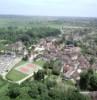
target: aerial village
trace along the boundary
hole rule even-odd
[[[55,60],[57,59],[61,61],[62,66],[60,66],[61,68],[60,73],[64,74],[63,75],[63,79],[66,80],[79,80],[80,78],[80,73],[84,70],[88,69],[90,66],[88,61],[85,57],[85,56],[82,55],[80,47],[76,47],[72,44],[68,45],[62,44],[64,43],[60,44],[58,43],[59,39],[57,38],[51,37],[47,37],[49,38],[42,39],[36,44],[31,46],[31,47],[28,48],[30,49],[26,49],[25,45],[20,41],[17,42],[9,45],[6,45],[7,49],[0,54],[0,76],[1,74],[4,78],[10,70],[26,56],[27,57],[28,57],[29,62],[33,62],[33,61],[38,59],[42,59],[49,62],[51,60]]]

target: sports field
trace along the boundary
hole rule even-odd
[[[24,64],[19,66],[14,69],[22,73],[27,74],[28,74],[28,75],[38,71],[39,66],[35,64],[30,63],[26,63]]]
[[[7,79],[13,81],[19,81],[23,79],[29,75],[33,74],[33,73],[38,71],[39,68],[40,70],[43,66],[45,62],[46,61],[40,60],[34,62],[22,61],[19,63],[13,68],[12,69],[6,76]]]
[[[23,79],[29,75],[34,73],[35,72],[39,71],[37,70],[41,68],[40,66],[32,63],[26,62],[24,63],[19,65],[15,67],[8,73],[6,77],[8,80],[15,81],[19,81]]]

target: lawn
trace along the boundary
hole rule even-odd
[[[34,61],[33,63],[42,67],[43,67],[44,63],[45,63],[45,61],[41,59]]]
[[[0,88],[6,83],[0,76]]]
[[[14,66],[14,69],[16,67],[24,64],[28,62],[26,61],[22,61],[24,60],[21,61]]]
[[[18,81],[26,77],[27,75],[20,72],[14,69],[13,69],[7,74],[6,78],[9,80],[14,81]]]
[[[4,80],[0,77],[0,99],[2,95],[5,95],[5,91],[7,91],[7,86],[8,88],[9,83]],[[1,98],[0,100],[2,100]]]

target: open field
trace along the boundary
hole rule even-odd
[[[0,87],[2,87],[5,83],[0,76]]]
[[[59,28],[63,26],[69,27],[70,25],[70,27],[75,26],[81,26],[85,27],[83,26],[88,26],[91,21],[94,21],[94,24],[95,22],[96,21],[91,18],[90,19],[84,18],[80,18],[82,19],[78,18],[69,17],[71,18],[64,17],[66,18],[62,17],[54,17],[40,16],[21,16],[7,15],[9,16],[0,15],[0,28],[13,26],[15,29],[15,27],[24,28],[24,30],[26,26],[27,28],[36,27],[47,26],[52,27]]]
[[[31,16],[33,17],[21,16],[16,16],[18,17],[10,16],[12,17],[8,16],[4,17],[0,16],[0,28],[8,27],[13,26],[15,28],[16,27],[25,29],[25,27],[29,28],[34,27],[40,27],[44,26],[42,27],[48,26],[46,27],[50,26],[48,27],[52,26],[50,27],[56,27],[57,28],[63,25],[63,23],[61,24],[62,23],[57,23],[56,25],[55,21],[53,24],[51,21],[53,19],[51,18],[37,17]],[[50,22],[48,22],[49,20]]]
[[[0,77],[0,98],[1,98],[1,94],[4,95],[5,91],[6,91],[9,84],[10,83],[8,83],[5,81]],[[1,100],[2,99],[0,99],[0,100]]]

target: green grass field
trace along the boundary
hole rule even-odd
[[[1,98],[4,94],[5,96],[5,91],[7,91],[7,86],[8,88],[9,83],[8,83],[0,77],[0,96],[0,100],[4,100],[2,99]]]
[[[9,80],[14,81],[18,81],[26,77],[27,75],[20,72],[14,69],[12,70],[7,74],[6,78]]]
[[[45,62],[44,60],[40,59],[38,60],[33,62],[33,63],[42,67],[43,67],[43,66]]]
[[[5,80],[4,82],[3,80],[0,76],[0,87],[1,87],[5,84]]]

